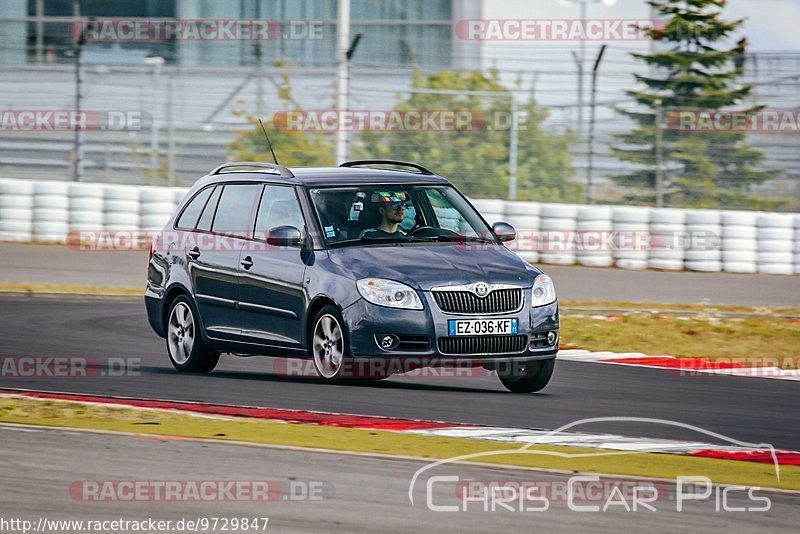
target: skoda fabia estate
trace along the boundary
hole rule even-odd
[[[499,222],[490,227],[466,198],[445,179],[416,164],[389,161],[356,161],[332,168],[293,168],[263,163],[226,163],[196,182],[151,247],[145,302],[151,326],[166,342],[169,358],[178,371],[199,373],[213,371],[222,353],[311,359],[318,375],[327,382],[349,378],[378,379],[422,367],[457,366],[495,370],[504,386],[512,392],[535,392],[546,386],[553,372],[559,336],[558,304],[552,279],[505,247],[516,235],[511,225]]]

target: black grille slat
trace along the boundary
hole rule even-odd
[[[457,355],[500,354],[515,354],[523,351],[527,345],[528,339],[526,335],[515,335],[511,336],[464,336],[444,337],[438,338],[438,344],[439,350],[442,354]]]
[[[513,288],[509,289],[496,289],[492,291],[485,297],[480,297],[468,291],[433,291],[432,293],[437,304],[442,311],[446,313],[473,314],[494,314],[512,312],[520,308],[522,304],[523,292],[522,288]]]

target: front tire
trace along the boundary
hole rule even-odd
[[[544,360],[534,360],[519,364],[511,365],[512,369],[508,371],[498,370],[498,375],[503,386],[509,391],[513,393],[531,393],[540,391],[546,387],[552,376],[555,365],[555,358]]]
[[[334,306],[329,304],[321,308],[314,320],[311,335],[311,343],[310,350],[316,371],[320,377],[326,381],[336,381],[344,378],[347,360],[348,346],[343,319],[339,310]]]
[[[167,338],[167,350],[171,362],[178,371],[189,373],[207,373],[212,371],[216,366],[219,360],[220,354],[207,348],[201,335],[198,318],[187,296],[180,295],[171,304],[166,326]]]

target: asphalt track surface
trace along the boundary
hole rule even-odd
[[[610,268],[595,268],[540,265],[554,279],[560,298],[574,300],[603,300],[676,303],[703,303],[754,306],[773,306],[800,307],[800,276],[763,275],[715,273],[632,271]],[[15,284],[70,284],[75,285],[144,287],[147,258],[147,251],[120,251],[110,252],[80,251],[64,246],[54,246],[0,243],[0,283]]]
[[[656,511],[641,509],[630,513],[621,506],[613,506],[603,513],[576,512],[547,490],[549,509],[538,511],[520,511],[518,502],[484,510],[482,501],[468,504],[466,512],[435,512],[427,509],[426,477],[415,485],[413,508],[408,497],[410,481],[423,462],[384,459],[218,443],[180,442],[58,430],[24,429],[0,426],[0,440],[5,446],[0,468],[0,517],[26,519],[36,525],[41,517],[50,520],[171,520],[207,518],[269,518],[267,532],[494,532],[521,532],[536,531],[560,533],[585,532],[617,533],[634,523],[638,532],[795,532],[800,500],[799,495],[756,492],[757,496],[771,499],[769,512],[716,512],[714,499],[686,502],[678,513],[674,484],[656,485],[660,495],[651,505]],[[180,502],[163,500],[88,502],[70,488],[77,481],[135,481],[269,481],[273,499],[267,502],[226,501]],[[438,466],[428,474],[484,481],[521,481],[552,487],[567,484],[565,475],[460,465]],[[453,483],[435,483],[430,498],[434,505],[460,505]],[[727,501],[727,507],[760,507],[764,503],[751,501],[744,492],[732,492]],[[596,500],[576,504],[602,506],[610,491]],[[314,499],[303,499],[304,488],[312,488]],[[524,507],[543,507],[542,502],[526,501]]]
[[[140,300],[117,301],[35,298],[0,298],[0,356],[58,356],[87,357],[98,363],[90,377],[30,377],[0,376],[0,387],[105,395],[297,409],[471,423],[494,426],[554,429],[584,418],[621,416],[665,419],[694,425],[741,441],[770,444],[781,449],[800,449],[800,429],[797,425],[798,382],[756,378],[709,376],[681,376],[674,371],[561,361],[550,384],[540,395],[518,395],[507,393],[494,375],[484,372],[465,377],[397,376],[385,381],[350,384],[324,384],[315,379],[287,377],[273,358],[243,358],[224,355],[216,371],[207,375],[177,374],[167,358],[164,341],[153,334],[147,323],[143,304]],[[725,442],[688,430],[657,424],[605,422],[582,426],[575,430],[613,433],[632,436]],[[128,371],[121,372],[120,360],[126,362]]]

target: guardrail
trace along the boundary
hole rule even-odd
[[[787,275],[800,274],[800,214],[745,211],[671,209],[619,206],[579,205],[477,199],[472,202],[489,223],[504,219],[517,229],[517,238],[508,246],[527,261],[546,264],[645,269],[777,274]],[[183,188],[7,179],[0,179],[0,241],[66,243],[71,232],[84,230],[123,231],[160,230],[188,190]]]

